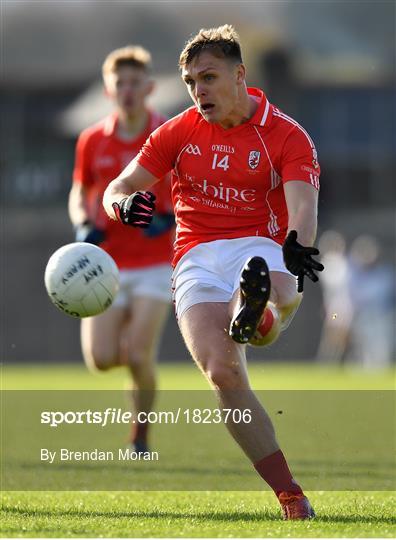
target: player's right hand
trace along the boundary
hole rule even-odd
[[[153,218],[153,213],[155,209],[155,204],[154,202],[156,198],[154,194],[148,191],[138,191],[127,197],[126,197],[118,203],[113,203],[113,209],[118,220],[124,224],[136,227],[144,228],[148,228]]]
[[[105,240],[105,235],[104,231],[95,227],[91,222],[87,220],[81,224],[75,227],[75,242],[83,242],[90,243],[96,245],[98,245]]]
[[[297,242],[297,232],[293,230],[289,232],[289,233],[282,247],[284,262],[286,267],[293,275],[297,276],[298,284],[298,292],[303,292],[304,278],[306,276],[314,282],[317,282],[319,278],[314,271],[324,271],[324,266],[312,258],[313,256],[319,255],[319,249],[312,247],[306,247]]]

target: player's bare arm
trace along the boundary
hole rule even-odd
[[[98,245],[103,241],[105,236],[103,231],[97,228],[94,223],[90,219],[87,207],[87,190],[81,182],[73,182],[73,184],[69,196],[68,206],[69,216],[75,231],[75,240],[78,242],[87,242]]]
[[[298,277],[298,292],[303,292],[303,285],[305,276],[309,277],[312,281],[319,281],[316,272],[321,272],[324,268],[322,264],[311,258],[319,254],[319,250],[312,247],[316,237],[317,221],[318,192],[312,185],[299,181],[289,181],[284,186],[284,190],[289,219],[288,222],[288,234],[283,246],[283,255],[286,267],[290,272]]]
[[[288,213],[288,233],[292,230],[296,230],[299,242],[306,246],[312,246],[316,238],[317,224],[318,196],[318,190],[311,185],[305,182],[304,181],[290,181],[284,184],[284,191]]]
[[[146,190],[158,181],[158,179],[143,167],[134,159],[128,165],[121,173],[119,176],[110,183],[105,191],[103,199],[103,204],[107,214],[112,219],[117,221],[118,217],[115,211],[115,203],[118,204],[123,200],[127,198],[132,194],[138,191],[144,191]]]
[[[68,210],[70,219],[72,223],[75,227],[83,223],[88,219],[88,215],[86,205],[86,190],[82,183],[74,182],[70,191],[68,203]]]

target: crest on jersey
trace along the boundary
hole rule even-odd
[[[248,160],[249,166],[252,169],[256,169],[259,163],[260,159],[260,151],[254,150],[250,152]]]
[[[312,149],[313,153],[313,158],[312,162],[313,166],[317,169],[319,168],[319,164],[317,158],[317,152],[315,148]]]

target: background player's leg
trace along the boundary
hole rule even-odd
[[[125,329],[123,337],[126,347],[124,359],[131,373],[133,381],[133,388],[132,393],[135,411],[143,411],[148,412],[152,410],[156,387],[156,360],[160,338],[169,312],[169,303],[156,299],[145,297],[136,297],[133,301],[130,320]],[[133,427],[133,431],[131,435],[131,440],[137,448],[139,440],[143,449],[147,441],[147,423],[136,423]]]
[[[102,314],[81,320],[81,338],[82,350],[85,362],[90,369],[106,370],[112,367],[120,365],[120,337],[123,326],[127,316],[127,310],[123,307],[116,307],[112,306]]]

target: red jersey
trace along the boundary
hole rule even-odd
[[[298,123],[270,104],[262,91],[251,87],[247,92],[257,100],[258,107],[253,117],[245,123],[226,130],[218,124],[208,123],[194,106],[165,123],[152,134],[136,158],[138,163],[158,178],[172,170],[172,195],[177,225],[174,264],[191,248],[200,243],[216,240],[253,236],[265,236],[282,245],[286,234],[288,223],[288,214],[282,185],[292,179],[310,183],[318,190],[320,169],[315,147],[309,135]]]
[[[116,177],[137,154],[152,131],[165,122],[165,118],[158,114],[150,112],[148,124],[144,130],[133,140],[126,141],[119,138],[116,131],[117,123],[117,115],[112,115],[83,131],[77,141],[75,165],[72,181],[81,183],[87,190],[88,209],[90,220],[99,228],[105,231],[105,241],[99,245],[113,257],[119,268],[124,269],[138,268],[170,262],[173,250],[174,231],[171,230],[153,238],[145,236],[143,229],[128,227],[108,218],[103,208],[102,203],[103,194],[110,181]],[[157,184],[152,190],[156,195],[156,211],[166,213],[172,212],[171,193],[169,178]]]

